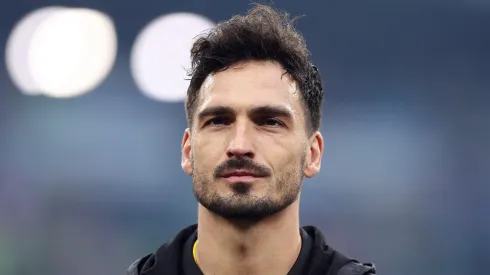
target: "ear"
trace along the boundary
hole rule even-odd
[[[310,178],[316,175],[320,171],[322,158],[323,154],[323,150],[324,142],[321,134],[318,130],[311,138],[309,142],[309,152],[308,152],[304,170],[305,177]]]
[[[193,174],[192,173],[192,166],[191,145],[191,134],[189,128],[187,128],[184,133],[184,135],[182,141],[182,157],[181,164],[183,171],[189,175]]]

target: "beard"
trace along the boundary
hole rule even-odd
[[[230,220],[246,222],[256,222],[280,212],[296,201],[301,190],[304,175],[303,170],[305,155],[303,155],[300,162],[273,178],[270,169],[254,162],[248,158],[232,159],[228,160],[216,167],[212,177],[208,174],[201,172],[193,161],[193,169],[192,178],[194,195],[200,204],[213,213],[226,219]],[[268,175],[260,179],[266,181],[266,193],[260,196],[253,194],[251,190],[254,183],[236,183],[232,185],[232,194],[220,194],[217,190],[221,174],[232,169],[245,169]]]

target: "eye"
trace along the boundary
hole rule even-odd
[[[213,127],[220,126],[228,125],[230,124],[229,120],[223,117],[217,117],[207,120],[204,126],[215,126]]]
[[[262,126],[273,127],[282,127],[285,125],[280,120],[273,118],[265,118],[260,121],[259,122],[258,124]]]

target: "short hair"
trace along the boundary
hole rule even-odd
[[[235,15],[229,20],[218,23],[217,26],[202,36],[198,37],[191,48],[191,68],[189,72],[190,82],[187,92],[186,111],[189,127],[192,127],[193,119],[198,102],[199,92],[204,81],[211,74],[225,70],[235,63],[251,60],[266,61],[274,61],[280,64],[288,75],[292,77],[298,84],[306,117],[306,130],[311,135],[320,128],[321,114],[321,106],[323,99],[323,89],[320,75],[317,68],[310,61],[310,53],[302,36],[293,26],[295,19],[290,20],[289,15],[266,5],[257,4],[244,15]]]

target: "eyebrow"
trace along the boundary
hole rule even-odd
[[[292,118],[293,114],[291,110],[282,106],[281,106],[265,105],[267,106],[262,106],[253,108],[249,111],[249,115],[254,116],[254,115],[265,116],[275,117]]]
[[[221,116],[233,114],[235,114],[235,112],[232,108],[224,106],[215,106],[211,107],[208,107],[203,110],[199,112],[197,117],[199,121],[203,120],[208,117]]]
[[[268,116],[275,117],[292,118],[293,114],[291,110],[282,106],[270,105],[264,105],[266,106],[261,106],[253,108],[247,112],[249,116]],[[208,117],[221,116],[225,116],[234,115],[237,113],[232,108],[225,106],[213,106],[204,109],[198,113],[198,119],[199,121],[203,120]]]

